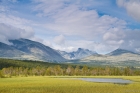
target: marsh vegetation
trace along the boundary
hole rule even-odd
[[[109,66],[103,67],[92,67],[75,65],[59,64],[47,63],[32,61],[9,60],[7,60],[9,59],[0,59],[0,68],[1,66],[0,73],[0,93],[140,93],[140,80],[139,76],[140,74],[140,70],[130,67],[121,68],[113,67],[107,67]],[[113,78],[117,79],[119,78],[133,81],[133,83],[127,84],[126,85],[122,84],[106,83],[90,82],[81,80],[81,78]]]
[[[40,77],[21,77],[5,78],[1,78],[0,81],[0,93],[140,93],[140,80],[139,76],[116,76],[118,77],[110,76],[93,76],[89,78],[120,78],[132,80],[135,82],[127,85],[121,85],[110,83],[102,83],[88,82],[81,80],[80,80],[76,78],[80,78],[83,76],[65,77],[64,76],[58,77],[54,76],[50,77],[42,76],[38,76]],[[85,77],[87,78],[86,75]]]

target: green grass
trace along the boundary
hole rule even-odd
[[[131,80],[135,81],[134,83],[126,85],[122,85],[110,83],[96,83],[83,81],[78,79],[76,79],[80,77],[81,76],[77,77],[78,76],[72,77],[65,77],[65,76],[54,78],[56,76],[49,77],[45,77],[41,76],[43,77],[22,77],[4,78],[0,78],[0,93],[140,93],[140,77],[138,76],[103,76],[95,76],[93,77],[108,78],[122,78]]]

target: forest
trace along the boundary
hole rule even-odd
[[[0,77],[2,78],[6,77],[19,76],[52,76],[136,76],[140,75],[140,70],[133,67],[122,67],[124,68],[116,67],[108,67],[110,66],[99,67],[93,66],[95,67],[89,67],[85,65],[83,66],[67,64],[52,63],[44,62],[35,61],[19,60],[4,59],[0,59]]]

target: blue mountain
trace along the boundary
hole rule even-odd
[[[5,44],[1,42],[0,43],[0,57],[20,57],[25,54],[24,53],[24,52],[21,51],[17,49],[10,46],[10,45]]]
[[[137,54],[137,53],[127,50],[118,48],[118,49],[115,50],[107,54],[107,55],[114,56],[121,55],[126,53],[133,54]]]
[[[8,41],[12,43],[12,45],[7,45],[3,43],[0,43],[1,44],[0,47],[0,51],[1,49],[0,54],[2,51],[6,54],[5,55],[4,57],[8,57],[20,59],[29,60],[35,60],[54,62],[61,62],[67,60],[61,56],[57,51],[53,49],[38,42],[33,41],[26,39],[18,39],[14,40],[10,40]],[[3,57],[1,54],[0,57]],[[10,55],[12,56],[9,56]]]
[[[78,48],[78,50],[77,51],[69,52],[62,51],[58,51],[64,58],[72,60],[70,59],[79,59],[93,55],[97,55],[97,53],[93,51],[87,50],[89,49]]]

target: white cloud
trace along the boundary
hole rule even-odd
[[[125,33],[125,38],[123,39],[124,41],[120,46],[121,48],[131,50],[135,52],[138,52],[138,50],[140,47],[140,42],[139,44],[140,36],[140,30],[126,30]]]
[[[66,47],[62,46],[64,47],[57,45],[53,46],[54,49],[63,51],[70,52],[77,50],[78,49],[72,46],[68,46]]]
[[[100,35],[101,36],[109,30],[107,29],[113,28],[111,27],[121,28],[125,27],[126,23],[126,22],[117,18],[114,18],[110,16],[106,15],[100,17],[96,11],[94,10],[87,10],[89,11],[80,10],[77,6],[73,6],[73,5],[60,10],[57,14],[53,15],[54,22],[48,23],[46,24],[46,28],[48,28],[62,34],[67,35],[74,35],[83,37],[89,39],[93,39],[99,36],[97,35]]]
[[[36,24],[35,22],[25,18],[18,16],[20,15],[15,15],[18,14],[22,11],[16,11],[16,9],[12,10],[14,9],[11,9],[11,7],[13,8],[15,7],[11,5],[14,3],[17,4],[17,1],[19,4],[19,1],[17,0],[2,0],[0,3],[0,29],[1,27],[0,32],[0,42],[6,43],[7,44],[11,44],[8,41],[8,39],[15,39],[22,38],[26,38],[37,41],[43,43],[41,42],[45,42],[41,39],[42,38],[36,37],[34,29],[33,29]],[[17,5],[16,8],[18,7]],[[14,14],[15,13],[17,14]]]
[[[121,29],[121,30],[119,29],[115,29],[117,30],[111,31],[111,30],[104,34],[103,39],[104,40],[103,43],[105,45],[108,47],[109,46],[111,46],[115,48],[116,46],[116,48],[120,48],[130,50],[136,52],[138,52],[138,50],[140,47],[140,42],[139,44],[140,36],[140,30],[125,29]]]
[[[62,35],[58,35],[60,36],[56,36],[54,39],[54,42],[59,45],[65,45],[65,37]]]
[[[117,0],[117,4],[121,7],[124,7],[127,11],[129,15],[130,15],[135,19],[139,21],[140,21],[140,10],[139,12],[140,6],[140,0]]]
[[[56,13],[57,11],[58,13],[58,9],[62,8],[66,5],[62,2],[67,1],[69,0],[46,0],[48,1],[44,0],[33,0],[33,2],[37,4],[35,8],[32,10],[37,11],[43,11],[41,12],[37,15],[44,16],[48,16],[49,15],[50,16]]]
[[[116,17],[113,17],[109,15],[104,15],[106,14],[101,15],[97,12],[99,8],[94,10],[92,6],[97,6],[94,8],[101,6],[106,6],[109,4],[111,4],[110,1],[100,0],[102,1],[94,0],[85,0],[87,1],[81,0],[31,0],[34,2],[32,2],[30,7],[28,6],[30,9],[32,6],[33,12],[29,11],[31,10],[25,12],[20,11],[23,8],[19,9],[16,9],[20,6],[16,5],[20,3],[20,1],[16,0],[6,0],[8,1],[3,0],[3,2],[10,2],[7,4],[7,3],[0,5],[0,27],[3,29],[0,29],[0,41],[2,41],[8,44],[8,39],[17,38],[29,38],[33,40],[38,41],[45,44],[46,45],[56,49],[60,49],[62,50],[69,51],[78,50],[76,49],[80,47],[83,48],[87,48],[94,51],[94,50],[100,53],[106,53],[111,51],[117,48],[133,49],[135,51],[139,51],[140,47],[139,41],[140,39],[140,35],[139,30],[137,30],[127,29],[128,23],[125,21]],[[139,0],[117,0],[117,2],[120,7],[124,7],[131,16],[138,20],[140,19],[140,14],[138,10],[140,5]],[[13,4],[16,6],[9,7],[8,5],[12,5]],[[34,17],[30,20],[26,19],[26,18]],[[25,14],[28,13],[30,12],[33,14]],[[15,15],[13,11],[17,13]],[[104,10],[109,9],[108,7]],[[19,3],[15,3],[13,2],[17,2]],[[100,7],[101,11],[102,7]],[[34,36],[38,36],[38,38],[36,37]],[[112,10],[116,8],[111,9]],[[58,35],[60,36],[55,36]]]
[[[22,38],[26,38],[34,40],[41,42],[44,42],[40,40],[40,38],[35,37],[35,33],[33,27],[32,29],[33,22],[29,20],[22,18],[11,15],[7,15],[6,13],[0,13],[0,29],[1,27],[0,31],[1,37],[0,36],[1,40],[0,41],[6,43],[6,44],[10,44],[8,41],[8,39],[15,39]]]
[[[53,2],[56,0],[49,1],[41,0],[36,0],[37,3],[40,3],[35,7],[34,11],[38,11],[39,12],[38,14],[45,18],[48,18],[52,20],[52,21],[47,22],[45,26],[46,28],[56,32],[59,34],[64,34],[62,35],[68,36],[72,38],[78,36],[76,37],[81,38],[81,40],[71,41],[69,40],[65,41],[65,46],[60,46],[61,43],[63,43],[58,41],[62,41],[64,40],[61,35],[61,40],[58,39],[60,39],[60,35],[54,42],[58,44],[53,45],[53,47],[58,48],[64,50],[68,50],[68,47],[73,47],[72,50],[76,49],[80,47],[84,48],[88,48],[92,50],[94,50],[101,53],[102,50],[102,52],[111,51],[117,48],[124,42],[123,40],[125,36],[123,32],[124,28],[125,30],[126,28],[127,23],[123,20],[107,15],[100,16],[96,10],[87,10],[85,5],[80,6],[80,4],[76,3],[75,4],[73,3],[68,4],[64,2],[64,0]]]
[[[0,29],[1,27],[0,32],[0,42],[3,42],[7,44],[11,44],[7,41],[10,39],[26,38],[30,38],[34,36],[34,32],[32,31],[27,31],[23,29],[17,28],[9,25],[3,24],[5,23],[0,23]]]
[[[18,17],[11,15],[6,15],[5,13],[1,13],[0,16],[0,23],[8,24],[9,25],[19,28],[31,31],[33,31],[32,27],[29,26],[34,22],[32,22],[29,20],[28,20]]]
[[[123,30],[125,29],[111,28],[108,32],[104,34],[103,39],[106,44],[107,42],[107,46],[108,44],[111,45],[118,46],[118,47],[125,41],[123,40],[125,37],[125,32]]]
[[[102,43],[93,42],[95,41],[81,40],[77,40],[71,41],[73,40],[67,40],[65,44],[65,46],[55,45],[52,46],[52,48],[59,50],[67,51],[68,52],[75,51],[79,48],[83,48],[88,49],[94,51],[96,51],[98,53],[105,54],[118,48],[118,46],[106,45],[106,43],[100,42]]]

